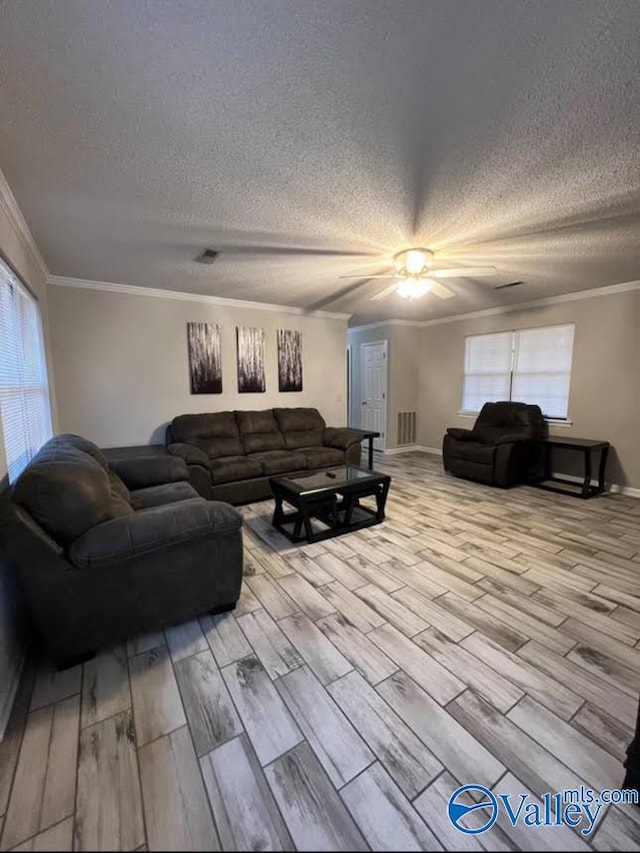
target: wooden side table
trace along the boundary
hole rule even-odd
[[[603,493],[605,489],[605,479],[606,465],[610,443],[606,441],[551,436],[539,441],[543,449],[543,475],[539,482],[533,484],[539,488],[587,499]],[[584,461],[584,478],[581,486],[575,482],[566,478],[553,476],[552,471],[553,448],[582,452]],[[591,482],[592,474],[592,454],[600,453],[598,472],[598,485],[594,486]]]

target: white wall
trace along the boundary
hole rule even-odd
[[[569,417],[574,423],[569,427],[554,427],[551,431],[562,435],[607,440],[612,444],[607,479],[619,485],[640,489],[640,290],[633,290],[500,314],[423,327],[420,331],[419,365],[419,445],[440,448],[447,426],[471,427],[473,421],[457,415],[462,401],[465,336],[506,330],[566,323],[576,323],[569,403]],[[559,459],[561,471],[578,474],[577,461],[567,456]]]
[[[31,238],[27,236],[28,230],[0,171],[0,253],[12,266],[39,301],[43,321],[45,344],[50,368],[46,275],[36,250],[30,248]],[[23,611],[13,576],[0,559],[0,738],[4,728],[17,683],[24,652],[23,621]],[[0,491],[6,484],[7,466],[1,424],[0,425]],[[53,375],[49,369],[49,382],[52,395],[52,412],[54,427],[56,423],[55,396],[53,392]]]
[[[316,406],[330,425],[340,426],[346,424],[346,320],[244,308],[55,285],[49,287],[53,361],[56,375],[61,430],[82,434],[104,447],[164,441],[164,425],[178,414],[239,409],[262,409],[277,406]],[[219,395],[190,395],[186,327],[188,321],[212,322],[222,326],[223,393]],[[265,329],[266,351],[266,394],[237,394],[236,325],[256,326]],[[280,327],[302,331],[303,365],[303,391],[299,393],[278,393],[276,332]]]

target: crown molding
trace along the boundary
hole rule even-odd
[[[160,289],[58,276],[48,276],[49,285],[146,297],[201,303],[229,307],[291,314],[295,315],[347,321],[352,316],[349,314],[324,311],[320,310],[312,311],[297,307],[233,299],[209,295]]]
[[[521,310],[525,310],[563,303],[617,294],[640,289],[640,280],[636,280],[597,288],[538,299],[532,301],[501,306],[429,320],[415,321],[396,319],[385,320],[357,326],[349,327],[349,331],[357,331],[388,326],[407,326],[424,328],[431,326],[508,313]]]
[[[49,280],[49,271],[24,217],[3,172],[0,169],[0,207],[4,212],[23,245],[30,255],[45,281]]]
[[[423,321],[419,324],[424,327],[495,315],[536,308],[557,304],[617,294],[640,289],[640,280],[628,282],[543,298],[532,301],[496,307],[463,314],[449,316],[432,320]]]
[[[563,302],[576,302],[582,299],[593,299],[599,296],[612,296],[618,293],[626,293],[631,290],[640,290],[640,281],[626,281],[621,284],[611,284],[604,287],[595,287],[590,290],[579,290],[575,293],[562,293],[558,296],[546,296],[542,299],[535,299],[530,302],[518,302],[512,305],[500,305],[495,308],[484,308],[480,311],[471,311],[466,314],[452,314],[448,317],[438,317],[433,320],[379,320],[374,323],[366,323],[361,326],[349,326],[349,332],[359,332],[368,329],[379,329],[385,326],[417,326],[423,329],[429,326],[439,326],[443,323],[457,323],[463,320],[472,320],[478,317],[490,317],[496,314],[508,314],[513,311],[526,311],[532,308],[543,308],[547,305],[557,305]]]
[[[390,326],[421,327],[424,325],[424,321],[415,321],[399,319],[392,319],[388,320],[378,321],[372,323],[349,327],[348,332],[357,331],[362,331],[370,329],[380,328]]]

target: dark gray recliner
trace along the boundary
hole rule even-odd
[[[530,481],[534,476],[537,453],[536,440],[542,438],[545,432],[545,423],[539,406],[516,402],[503,401],[485,403],[472,430],[449,427],[443,441],[443,459],[445,470],[457,476],[504,488]]]
[[[208,612],[232,609],[240,594],[242,575],[242,517],[228,504],[203,500],[189,483],[185,462],[172,456],[119,461],[114,471],[99,448],[80,436],[62,435],[48,441],[27,467],[3,502],[0,518],[0,550],[2,559],[15,570],[34,622],[47,651],[60,667],[109,644]]]

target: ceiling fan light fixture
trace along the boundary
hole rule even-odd
[[[424,273],[429,268],[432,259],[432,255],[431,251],[421,248],[411,248],[398,253],[394,256],[394,260],[396,268],[401,275],[414,276],[418,276]]]
[[[418,274],[422,272],[426,265],[426,258],[425,253],[420,250],[409,250],[406,255],[405,266],[407,271],[412,274]]]
[[[431,289],[433,283],[427,279],[407,279],[399,284],[396,291],[401,297],[410,300],[414,300],[427,294]]]

